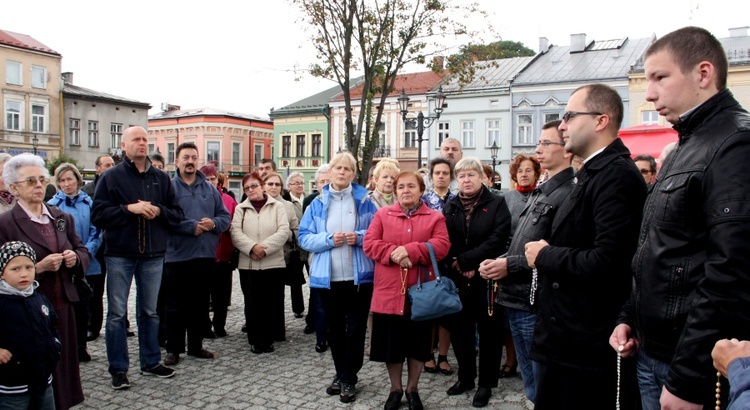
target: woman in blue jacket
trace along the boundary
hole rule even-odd
[[[83,185],[82,177],[76,166],[70,163],[61,163],[56,169],[54,174],[59,190],[48,202],[50,204],[71,215],[75,222],[75,230],[84,245],[92,256],[96,254],[102,242],[101,233],[91,222],[91,214],[92,198],[80,189]],[[91,306],[103,306],[102,296],[92,295],[84,295],[79,292],[80,302],[75,303],[74,307],[76,323],[76,329],[78,340],[78,356],[80,362],[89,362],[91,358],[87,351],[87,333],[91,310]],[[101,265],[96,258],[92,257],[89,267],[85,274],[87,278],[102,275]]]
[[[357,374],[363,364],[366,327],[372,293],[374,263],[366,257],[362,249],[363,238],[377,209],[367,196],[368,190],[352,181],[356,175],[356,161],[349,152],[339,152],[330,161],[331,184],[322,187],[320,196],[315,198],[306,211],[300,224],[299,233],[299,245],[311,253],[310,274],[310,287],[319,289],[320,302],[328,322],[328,338],[337,375],[325,391],[330,395],[340,395],[340,402],[349,403],[356,399],[355,386],[357,382]]]

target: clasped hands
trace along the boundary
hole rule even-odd
[[[156,206],[152,205],[150,201],[145,201],[139,200],[135,203],[127,205],[128,211],[134,214],[143,216],[146,219],[150,220],[155,218],[160,215],[160,208]]]
[[[258,261],[262,259],[266,256],[266,250],[268,247],[268,245],[262,244],[257,244],[252,247],[249,257],[250,256],[252,260]]]
[[[334,233],[332,238],[335,247],[339,247],[344,245],[345,243],[351,246],[356,245],[357,238],[357,234],[354,232],[338,232]]]
[[[195,236],[199,236],[205,232],[212,231],[215,227],[216,226],[213,220],[209,218],[205,217],[200,220],[196,226],[196,229],[194,233]]]
[[[412,268],[413,265],[404,246],[399,246],[391,252],[390,257],[391,261],[397,264],[403,268]]]
[[[78,256],[73,250],[66,250],[61,253],[56,253],[50,254],[45,257],[36,264],[36,269],[38,274],[44,272],[57,272],[63,264],[68,268],[72,268],[77,264]]]

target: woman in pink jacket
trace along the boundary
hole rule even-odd
[[[429,270],[429,280],[434,279],[430,256],[425,243],[429,241],[433,246],[436,258],[440,260],[448,254],[450,243],[444,218],[442,214],[429,208],[420,200],[425,188],[423,180],[416,172],[401,172],[394,182],[397,201],[394,205],[381,208],[376,214],[365,236],[363,248],[366,255],[375,261],[374,286],[371,307],[373,315],[372,338],[370,361],[385,362],[391,383],[390,393],[384,409],[398,409],[403,395],[402,378],[403,361],[407,360],[408,377],[406,395],[410,409],[423,409],[417,390],[418,382],[424,363],[430,356],[432,321],[412,321],[407,298],[407,289],[416,283],[418,273]]]

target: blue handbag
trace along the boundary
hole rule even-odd
[[[429,269],[425,268],[425,283],[421,279],[422,274],[418,274],[417,284],[410,287],[408,291],[408,298],[411,305],[411,319],[417,321],[430,320],[461,311],[462,305],[457,289],[453,281],[449,278],[440,276],[436,259],[432,245],[428,241],[426,243],[430,256],[435,276],[435,280],[427,281]]]

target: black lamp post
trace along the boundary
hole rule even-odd
[[[417,132],[417,137],[412,139],[418,143],[418,158],[417,169],[421,168],[421,154],[422,142],[428,140],[428,138],[423,138],[424,130],[433,124],[435,120],[439,119],[443,109],[444,102],[446,98],[445,94],[442,91],[442,86],[440,86],[434,97],[435,105],[435,116],[426,116],[420,111],[418,113],[416,118],[407,118],[408,110],[408,103],[410,99],[405,93],[405,89],[402,88],[401,96],[398,99],[398,101],[403,120],[406,125],[411,125],[415,127]]]
[[[496,144],[496,141],[493,141],[493,145],[490,147],[490,151],[492,160],[493,178],[494,178],[494,173],[496,173],[496,168],[495,170],[496,165],[496,161],[498,153],[499,148]]]
[[[32,138],[33,154],[36,155],[37,155],[38,149],[38,138],[35,134]]]

